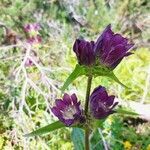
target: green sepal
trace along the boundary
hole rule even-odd
[[[114,71],[106,67],[100,66],[92,66],[88,67],[86,66],[82,66],[78,64],[77,64],[75,68],[66,80],[62,88],[61,89],[62,92],[64,92],[64,90],[68,88],[68,87],[74,80],[80,76],[84,75],[88,76],[90,74],[96,77],[100,76],[104,76],[108,77],[112,79],[116,82],[122,86],[126,88],[129,88],[121,82],[115,75],[113,72]]]

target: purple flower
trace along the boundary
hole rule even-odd
[[[34,65],[31,59],[28,58],[25,63],[25,66],[28,67],[33,66]]]
[[[24,26],[24,30],[27,32],[36,31],[40,30],[40,25],[38,23],[34,23],[32,24],[28,24]]]
[[[127,51],[132,47],[133,47],[133,44],[129,43],[128,39],[123,37],[119,34],[114,34],[114,33],[111,29],[111,25],[108,25],[105,29],[102,34],[97,40],[95,44],[94,50],[100,63],[101,64],[110,68],[114,69],[121,61],[124,57],[130,55],[131,53]]]
[[[40,44],[42,42],[42,38],[38,35],[34,37],[29,37],[27,40],[28,43],[32,45],[36,44]]]
[[[65,93],[63,97],[63,99],[57,99],[55,103],[57,105],[52,108],[51,109],[54,115],[58,117],[59,120],[63,122],[66,126],[69,126],[73,124],[79,123],[83,123],[84,121],[83,111],[80,107],[80,102],[77,101],[77,98],[75,94],[72,94],[70,97],[69,95]]]
[[[115,96],[111,95],[112,96],[108,96],[108,95],[105,88],[101,86],[97,86],[99,87],[95,88],[90,97],[90,110],[92,114],[94,117],[94,118],[98,119],[102,119],[106,117],[115,112],[113,109],[118,103],[119,102],[115,102],[114,104],[114,100]]]
[[[93,65],[95,61],[94,46],[94,41],[91,41],[89,42],[82,39],[77,39],[74,44],[73,46],[73,50],[76,54],[78,61],[80,65],[84,65],[88,66]]]

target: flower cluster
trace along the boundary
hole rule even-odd
[[[84,123],[85,121],[85,117],[83,111],[83,110],[80,106],[80,101],[79,103],[75,94],[72,94],[70,97],[68,94],[64,94],[63,99],[57,99],[55,103],[56,105],[51,109],[54,115],[58,117],[60,121],[61,121],[67,126],[73,125],[79,123]],[[114,104],[114,96],[108,96],[108,95],[104,87],[100,86],[96,88],[95,88],[90,97],[90,115],[96,119],[102,119],[106,117],[115,112],[113,109],[118,103],[116,101]]]
[[[32,23],[34,24],[28,24],[24,26],[24,30],[27,32],[29,32],[33,34],[34,36],[34,33],[39,31],[40,29],[40,25],[36,23]]]
[[[90,67],[101,66],[107,68],[111,70],[115,68],[121,61],[123,58],[131,54],[132,53],[128,50],[133,47],[133,46],[132,42],[131,44],[128,39],[123,37],[119,34],[115,34],[111,29],[111,25],[108,25],[100,36],[97,40],[96,42],[92,41],[87,41],[83,39],[77,39],[74,44],[73,46],[73,50],[76,54],[78,61],[79,65],[82,65]],[[105,88],[106,87],[98,86],[93,91],[89,97],[89,106],[90,110],[87,114],[87,112],[83,113],[85,111],[80,107],[80,103],[77,99],[76,95],[74,94],[70,96],[68,94],[64,94],[63,99],[60,99],[56,100],[55,105],[57,105],[51,108],[51,109],[55,116],[57,116],[61,122],[62,121],[66,126],[69,126],[80,123],[89,122],[86,120],[90,118],[99,119],[103,119],[107,117],[115,112],[114,108],[118,103],[119,102],[114,102],[115,97],[116,96],[112,95],[109,96]]]
[[[82,65],[90,66],[93,65],[102,65],[107,67],[113,69],[120,63],[123,58],[131,54],[129,51],[129,49],[133,47],[133,44],[128,41],[128,39],[123,37],[119,34],[114,34],[114,33],[111,29],[111,25],[108,25],[100,36],[97,40],[96,42],[92,41],[89,42],[82,39],[77,39],[74,44],[73,49],[76,54],[79,64]]]
[[[24,26],[24,30],[28,35],[28,37],[27,42],[33,46],[36,46],[41,43],[42,40],[40,36],[39,35],[40,25],[36,23],[32,23],[34,24],[28,24]]]

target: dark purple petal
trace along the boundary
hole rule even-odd
[[[125,56],[130,56],[127,54],[129,54],[128,50],[133,47],[133,44],[129,43],[128,39],[123,37],[122,35],[118,34],[114,34],[112,30],[111,29],[111,25],[108,25],[96,42],[95,45],[94,50],[96,54],[96,58],[100,59],[99,60],[99,63],[104,65],[105,66],[110,68],[113,69],[118,65]]]
[[[75,94],[72,94],[71,97],[72,100],[74,105],[77,104],[77,98]]]
[[[76,111],[77,114],[81,114],[80,102],[79,102],[75,105]]]
[[[99,37],[96,42],[95,45],[94,51],[95,51],[97,55],[101,55],[104,50],[105,50],[109,51],[110,50],[106,48],[109,47],[110,47],[111,41],[112,38],[114,33],[113,33],[111,29],[111,25],[108,25],[103,32]]]
[[[61,110],[64,110],[66,106],[64,102],[63,101],[58,99],[58,100],[55,101],[56,107]]]
[[[63,122],[66,126],[70,126],[70,125],[78,123],[83,123],[80,121],[83,121],[83,111],[80,107],[80,103],[81,102],[77,101],[77,98],[75,94],[72,94],[71,96],[65,93],[63,97],[63,99],[57,99],[55,102],[55,103],[57,105],[52,108],[51,109],[54,115],[58,117],[59,120]]]
[[[70,105],[71,103],[71,99],[69,95],[65,93],[63,97],[63,100],[66,105]]]
[[[127,51],[128,50],[134,46],[134,44],[130,43],[132,44],[127,44],[126,47]]]
[[[74,44],[73,46],[73,50],[76,54],[78,61],[80,65],[84,65],[88,66],[93,65],[95,61],[94,46],[94,41],[89,42],[82,39],[77,39]]]
[[[126,45],[128,41],[127,38],[122,37],[120,34],[114,34],[113,38],[112,39],[112,45],[115,46],[121,44],[122,44]]]
[[[64,123],[68,126],[72,125],[74,123],[74,119],[67,119],[69,120],[65,120]]]
[[[108,95],[105,88],[101,86],[98,86],[100,87],[95,88],[90,97],[90,110],[93,116],[97,119],[102,119],[108,116],[114,112],[112,109],[119,103],[116,102],[115,104],[114,101],[115,96],[111,95],[112,96],[108,96]]]
[[[109,114],[110,113],[104,110],[104,109],[99,107],[99,108],[95,110],[94,109],[92,113],[93,113],[94,118],[98,119],[102,119],[108,116]]]
[[[102,101],[103,101],[107,100],[108,96],[108,95],[105,88],[101,86],[97,86],[99,87],[95,88],[90,97],[90,99],[95,100],[93,99],[98,99]]]
[[[117,61],[110,65],[111,68],[114,68],[122,61],[123,57],[117,60]]]
[[[115,96],[113,95],[111,96],[109,96],[108,101],[107,99],[106,105],[109,106],[113,105]]]
[[[52,109],[51,107],[51,110],[55,116],[59,117],[57,118],[62,117],[62,115],[60,111],[57,107],[53,107]]]
[[[118,46],[114,47],[114,50],[109,53],[107,57],[104,61],[104,64],[107,64],[107,66],[112,67],[114,63],[118,62],[118,60],[122,59],[126,54],[126,47],[125,49],[124,45],[120,44],[121,45],[116,45]]]

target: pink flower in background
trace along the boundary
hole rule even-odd
[[[32,45],[39,44],[42,42],[42,38],[38,35],[34,37],[29,37],[27,40],[28,43]]]
[[[25,63],[25,66],[28,67],[33,66],[34,65],[31,59],[28,58]]]
[[[32,24],[28,24],[24,26],[25,33],[26,32],[39,31],[40,29],[40,25],[38,23],[34,23]]]
[[[33,46],[35,46],[39,45],[42,41],[42,39],[39,34],[40,26],[38,23],[31,23],[33,24],[28,24],[24,26],[24,30],[27,34],[27,43],[28,43]]]

